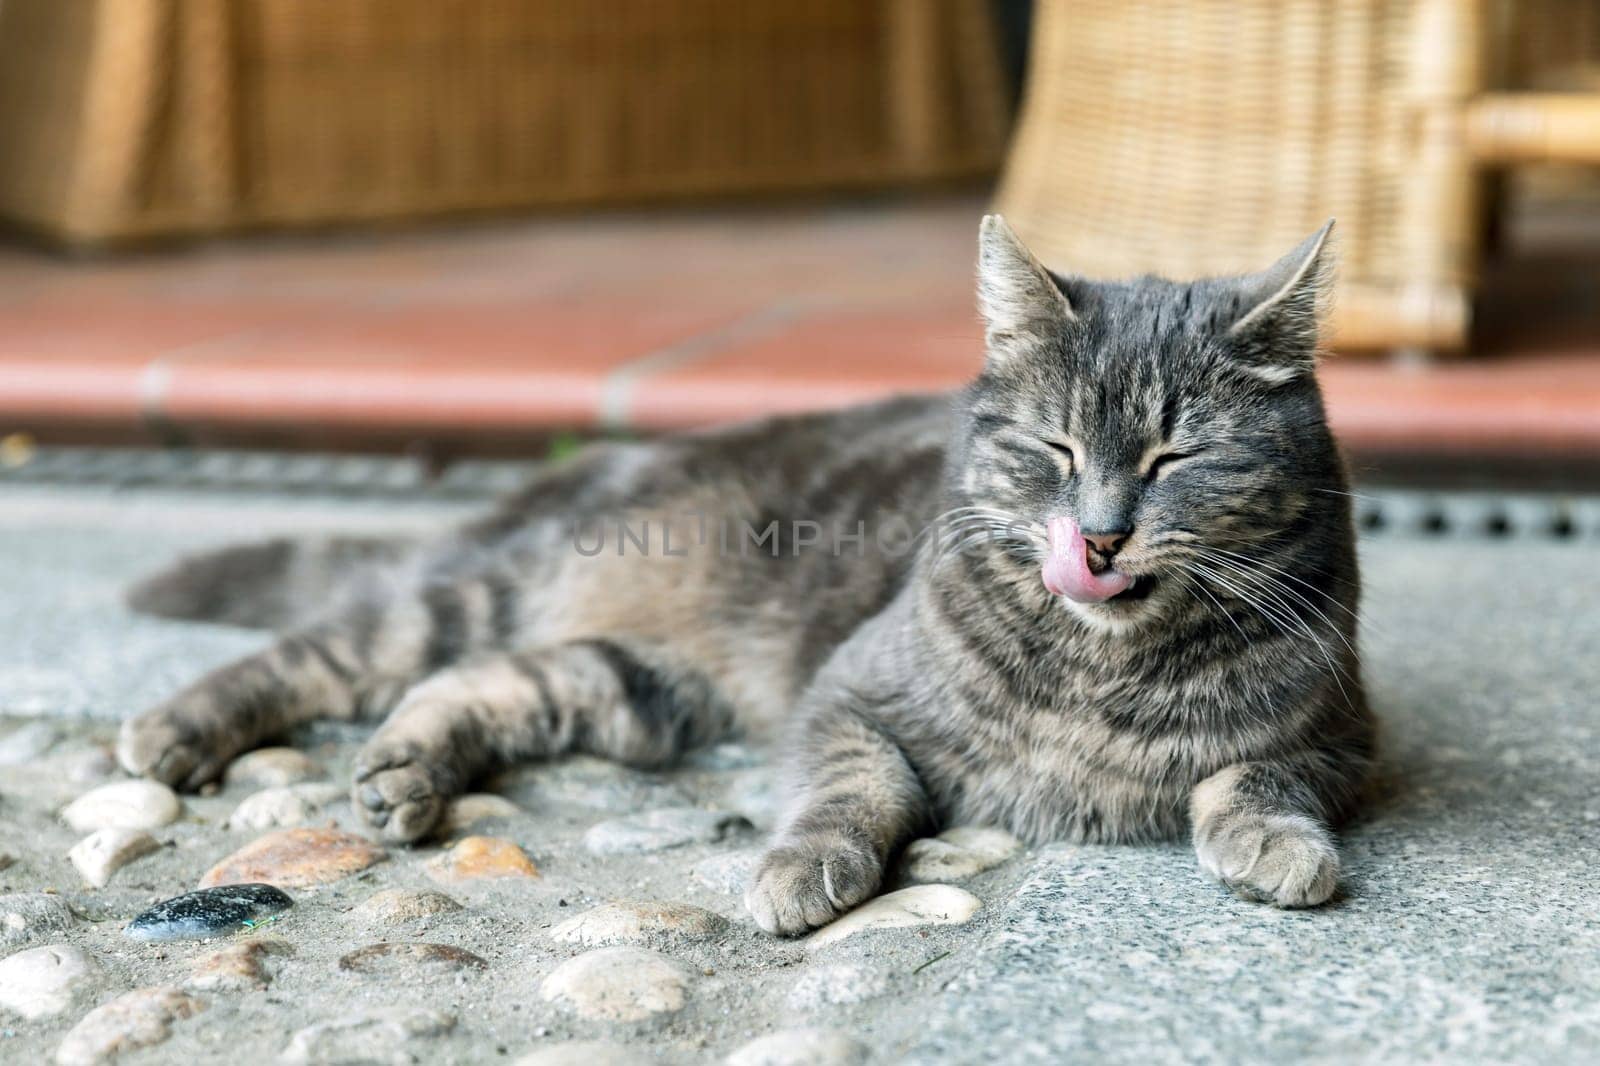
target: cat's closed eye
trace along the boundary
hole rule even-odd
[[[1194,452],[1169,451],[1157,455],[1150,463],[1146,471],[1147,478],[1152,481],[1157,481],[1170,474],[1176,466],[1186,460],[1194,458],[1198,453]]]
[[[1072,446],[1057,440],[1046,440],[1045,443],[1065,459],[1069,474],[1076,472],[1077,458]]]

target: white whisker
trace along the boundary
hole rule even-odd
[[[1252,598],[1249,593],[1215,570],[1196,562],[1195,569],[1231,592],[1242,601],[1255,609],[1275,625],[1284,636],[1294,641],[1299,636],[1284,625],[1282,612],[1286,613],[1289,618],[1315,647],[1329,668],[1330,673],[1346,702],[1350,700],[1349,694],[1344,685],[1343,675],[1346,673],[1336,661],[1325,641],[1320,638],[1306,620],[1300,617],[1287,607],[1281,597],[1274,597],[1273,609],[1269,611],[1259,598]],[[1339,637],[1344,640],[1342,632]]]
[[[1274,597],[1274,602],[1288,610],[1293,609],[1283,598],[1283,594],[1290,596],[1314,614],[1332,630],[1352,653],[1356,653],[1356,648],[1329,616],[1308,599],[1276,578],[1238,563],[1215,557],[1210,562],[1227,568],[1242,579],[1255,582],[1261,590]]]

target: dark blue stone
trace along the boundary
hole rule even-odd
[[[160,902],[133,919],[124,929],[126,936],[141,941],[160,941],[209,938],[227,935],[251,927],[247,923],[258,922],[293,906],[293,899],[277,888],[264,883],[223,886],[199,890]]]

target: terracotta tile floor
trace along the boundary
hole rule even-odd
[[[979,333],[971,307],[969,273],[980,202],[971,198],[910,204],[516,221],[454,230],[323,239],[275,238],[105,260],[76,261],[0,247],[0,431],[25,428],[57,440],[90,434],[238,442],[269,432],[281,441],[373,438],[528,439],[556,429],[655,430],[860,400],[897,391],[943,388],[964,380],[977,365]],[[1546,225],[1525,249],[1490,271],[1476,357],[1421,366],[1347,356],[1329,359],[1322,375],[1336,427],[1353,451],[1600,457],[1600,228]]]

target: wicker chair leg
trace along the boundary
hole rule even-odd
[[[1473,102],[1467,111],[1467,139],[1471,152],[1481,161],[1500,164],[1561,162],[1600,165],[1600,93],[1516,93],[1487,95]]]

